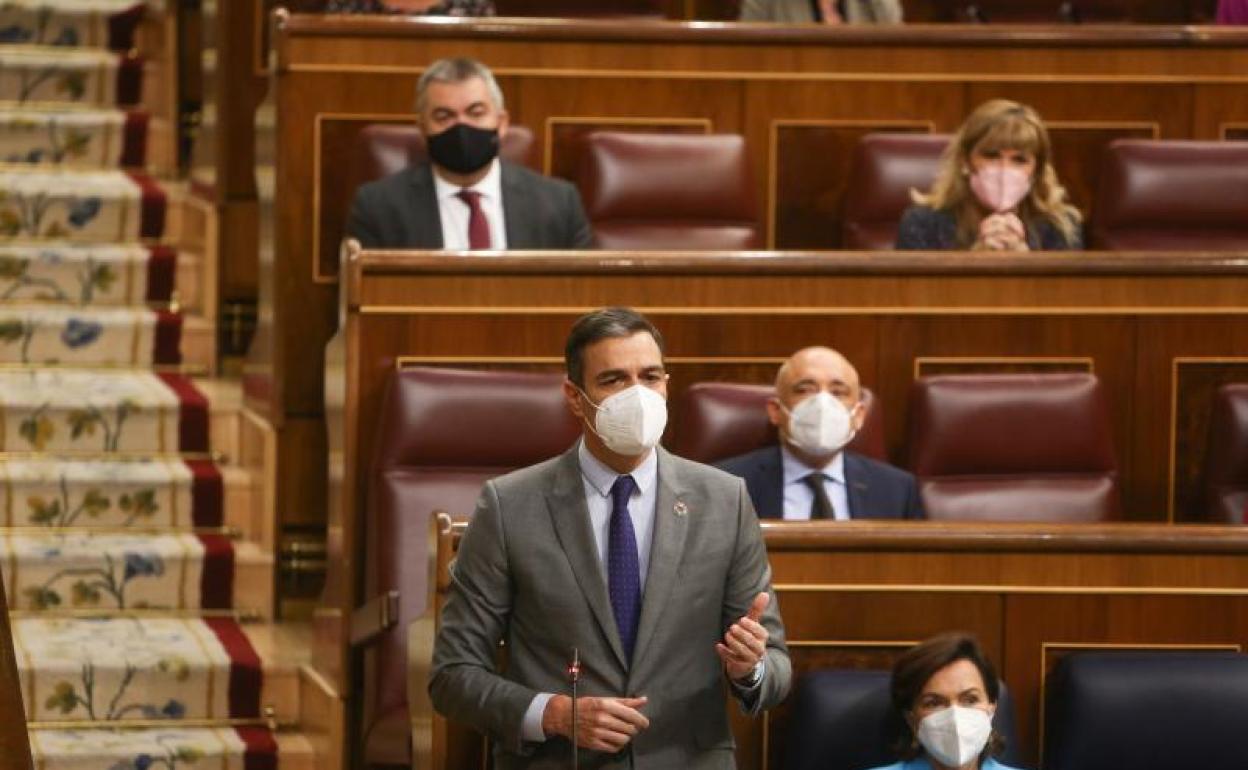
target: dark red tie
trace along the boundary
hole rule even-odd
[[[491,249],[491,238],[489,224],[480,203],[481,193],[468,189],[463,189],[456,195],[469,206],[470,210],[468,229],[468,236],[469,250]]]

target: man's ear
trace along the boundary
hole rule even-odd
[[[505,136],[510,125],[509,113],[505,110],[501,110],[499,114],[498,134],[501,140]]]
[[[786,417],[783,409],[777,397],[773,396],[768,398],[766,405],[767,412],[770,423],[778,428],[782,428],[786,421]]]
[[[865,423],[867,412],[867,408],[864,402],[858,401],[853,408],[851,416],[851,426],[855,432],[859,431]]]
[[[565,402],[570,412],[580,420],[584,420],[584,408],[580,391],[574,383],[567,379],[565,379],[562,384],[563,394],[565,398]]]

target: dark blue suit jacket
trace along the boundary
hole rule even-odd
[[[922,519],[924,514],[915,477],[900,469],[846,450],[843,457],[850,517],[854,519]],[[780,446],[773,445],[715,463],[717,467],[744,479],[759,518],[783,518],[783,465]]]

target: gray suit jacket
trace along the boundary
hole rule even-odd
[[[427,163],[412,166],[394,174],[361,186],[355,194],[347,225],[347,234],[369,249],[439,249],[443,247],[442,231],[431,166]],[[508,249],[578,249],[591,247],[592,235],[577,189],[566,181],[542,176],[522,166],[501,161],[501,184]]]
[[[649,700],[643,711],[651,723],[620,755],[580,751],[582,768],[734,768],[733,740],[725,712],[725,692],[732,692],[714,648],[728,626],[742,616],[758,591],[771,591],[770,572],[760,528],[743,481],[718,470],[659,451],[657,504],[652,549],[633,661],[625,661],[593,535],[575,446],[562,456],[487,482],[452,568],[452,583],[435,646],[430,692],[438,712],[484,731],[495,743],[496,768],[564,768],[570,764],[570,742],[557,737],[535,745],[520,740],[521,721],[533,697],[541,692],[568,693],[565,671],[575,645],[582,660],[581,695],[646,695]],[[763,682],[744,708],[755,714],[778,703],[788,692],[791,670],[775,595],[762,620],[770,635]],[[506,640],[507,662],[502,673],[495,668],[499,640]]]
[[[816,21],[811,0],[743,0],[739,19],[743,21],[776,22],[785,23],[811,23]],[[888,23],[900,23],[903,18],[903,9],[900,0],[847,0],[844,4],[844,13],[846,21],[853,24]]]

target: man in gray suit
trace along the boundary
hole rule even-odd
[[[734,768],[733,742],[724,706],[726,691],[754,716],[782,700],[789,688],[791,669],[759,524],[742,481],[718,470],[674,456],[656,445],[665,427],[667,382],[660,335],[645,317],[625,308],[608,308],[578,319],[567,340],[565,395],[569,409],[583,424],[582,438],[563,455],[486,483],[451,571],[452,583],[434,650],[430,692],[436,709],[449,718],[475,726],[494,741],[497,768],[561,768],[570,766],[572,719],[567,670],[575,648],[581,661],[576,738],[582,768]],[[506,642],[506,665],[500,673],[495,664],[500,640]]]
[[[544,177],[528,169],[498,159],[500,141],[509,126],[502,93],[488,68],[472,59],[443,59],[430,64],[418,81],[416,108],[419,126],[424,134],[431,162],[413,165],[395,174],[361,186],[356,193],[347,223],[347,235],[360,241],[366,249],[571,249],[591,247],[592,236],[577,189],[566,181]]]

